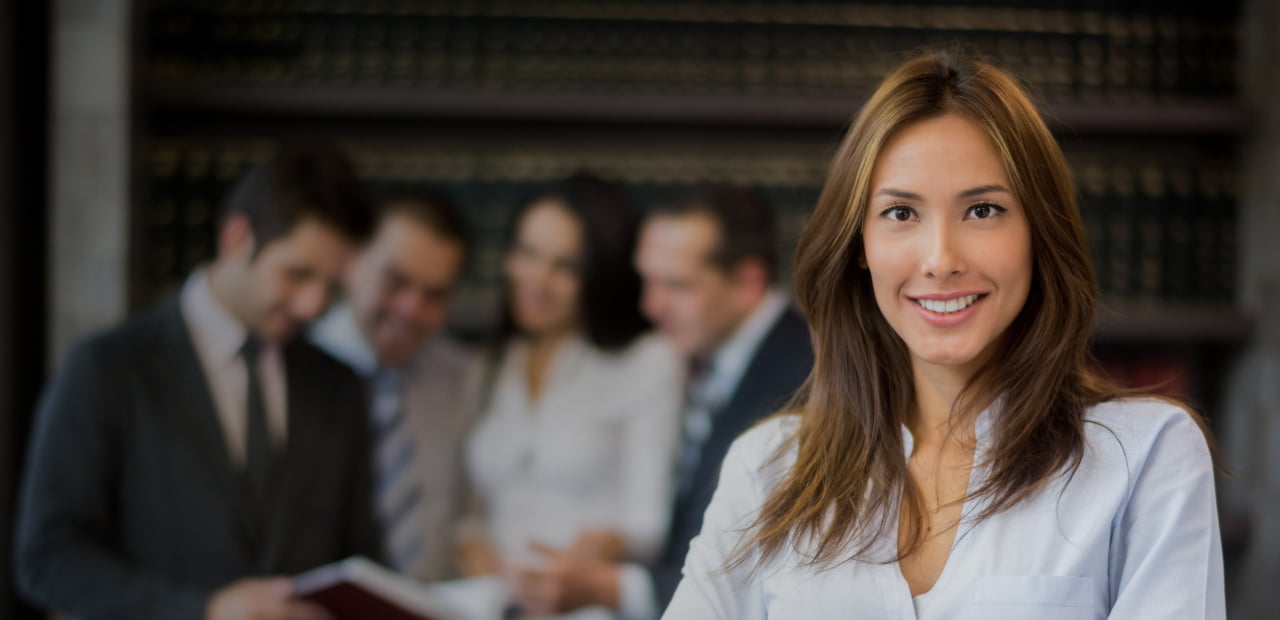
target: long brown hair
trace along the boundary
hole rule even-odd
[[[998,152],[1029,223],[1033,263],[1032,282],[1025,305],[953,405],[952,418],[969,419],[999,398],[1001,410],[991,423],[991,444],[981,465],[988,473],[967,500],[986,499],[979,521],[1019,503],[1059,475],[1072,475],[1084,454],[1086,408],[1126,392],[1091,373],[1088,341],[1094,324],[1098,293],[1067,163],[1062,152],[1026,94],[1008,74],[988,64],[951,53],[938,53],[906,62],[883,82],[858,114],[833,160],[817,206],[797,246],[794,279],[797,298],[811,325],[816,364],[793,412],[800,414],[798,428],[775,458],[794,450],[797,459],[769,497],[730,564],[744,562],[749,549],[767,561],[790,540],[814,566],[865,557],[893,531],[899,500],[904,512],[902,557],[923,543],[923,498],[909,477],[901,430],[917,406],[908,349],[877,308],[869,273],[859,265],[863,250],[862,230],[876,158],[892,135],[913,123],[946,114],[960,115],[982,128]]]

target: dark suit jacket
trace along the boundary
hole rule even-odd
[[[800,387],[808,376],[813,364],[813,356],[808,327],[804,320],[792,310],[787,310],[778,319],[757,349],[728,404],[713,415],[711,432],[703,446],[698,464],[694,472],[692,491],[676,502],[667,546],[660,561],[653,570],[654,586],[660,609],[668,604],[678,584],[690,541],[700,530],[704,513],[715,489],[721,464],[732,442],[758,421],[779,410]]]
[[[267,508],[268,518],[254,521],[229,457],[210,392],[175,296],[123,325],[89,339],[74,349],[41,399],[23,483],[15,557],[18,587],[35,602],[80,618],[99,618],[184,620],[202,618],[208,597],[217,589],[245,576],[297,573],[356,553],[377,557],[380,547],[373,521],[367,420],[361,384],[349,369],[300,340],[284,347],[288,412],[287,448],[275,504]]]

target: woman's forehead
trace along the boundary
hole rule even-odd
[[[997,149],[985,132],[973,121],[957,115],[944,115],[912,123],[896,132],[885,144],[878,157],[872,173],[870,190],[872,194],[904,199],[950,199],[979,187],[995,187],[1010,188],[1009,174]]]

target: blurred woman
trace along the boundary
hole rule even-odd
[[[1175,403],[1127,394],[1091,372],[1087,350],[1095,315],[1097,291],[1065,158],[1028,98],[1007,74],[987,64],[939,55],[911,61],[889,76],[859,113],[835,157],[820,200],[798,246],[795,277],[798,298],[811,324],[816,360],[802,403],[742,436],[725,459],[719,486],[685,562],[684,577],[665,618],[830,618],[1224,618],[1223,567],[1214,494],[1213,458],[1199,418]]]
[[[541,189],[517,208],[505,262],[505,317],[496,349],[489,403],[467,446],[466,463],[484,525],[463,540],[461,561],[464,574],[472,576],[538,565],[546,552],[570,550],[612,561],[627,557],[644,561],[656,555],[665,536],[669,510],[671,475],[683,385],[683,367],[675,351],[650,332],[639,310],[640,280],[630,263],[639,219],[620,187],[583,173]]]

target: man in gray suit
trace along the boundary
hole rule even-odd
[[[180,292],[121,325],[89,338],[71,352],[41,399],[23,484],[15,557],[19,588],[37,603],[80,618],[160,619],[325,618],[324,610],[293,597],[291,581],[283,577],[354,554],[379,555],[380,545],[373,521],[365,404],[360,382],[345,366],[295,336],[303,326],[321,315],[355,245],[370,229],[370,212],[345,157],[321,144],[281,151],[275,159],[250,171],[231,192],[218,231],[216,260],[191,275]]]
[[[389,566],[422,581],[437,581],[457,576],[451,527],[461,509],[462,482],[461,447],[475,408],[480,373],[473,357],[441,333],[448,311],[450,296],[463,271],[467,246],[464,224],[448,198],[425,190],[398,194],[382,203],[373,237],[353,263],[346,281],[348,299],[338,305],[310,332],[314,342],[348,364],[366,380],[369,392],[376,488],[375,499]]]

